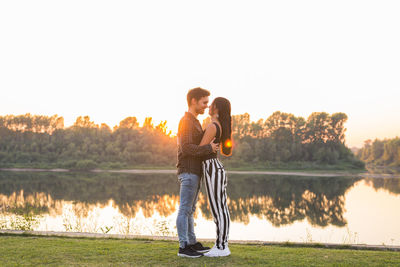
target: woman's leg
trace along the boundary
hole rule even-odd
[[[230,216],[228,207],[227,202],[227,175],[225,170],[221,163],[217,159],[217,164],[219,165],[220,169],[220,187],[221,192],[220,199],[221,207],[223,222],[223,228],[221,232],[221,241],[222,249],[224,249],[227,247],[228,243],[230,224]]]
[[[217,248],[221,249],[225,249],[227,245],[228,237],[229,233],[230,219],[229,211],[227,205],[227,197],[226,193],[227,179],[226,173],[222,165],[217,159],[211,159],[203,162],[203,170],[205,179],[207,194],[210,206],[214,221],[216,225],[216,244]]]

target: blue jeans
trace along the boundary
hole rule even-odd
[[[200,187],[200,178],[198,175],[191,173],[181,173],[178,177],[180,184],[180,204],[177,218],[176,222],[178,235],[179,239],[179,246],[183,248],[187,245],[196,243],[196,237],[194,231],[194,223],[193,214],[196,208],[197,199]]]

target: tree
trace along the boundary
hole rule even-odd
[[[74,127],[91,128],[99,128],[99,126],[92,121],[90,121],[90,117],[88,116],[83,116],[85,117],[79,116],[76,120],[73,126]]]
[[[134,129],[139,127],[139,123],[137,122],[137,118],[135,117],[127,117],[119,123],[119,128],[121,128]]]

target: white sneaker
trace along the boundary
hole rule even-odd
[[[224,249],[219,249],[214,245],[212,249],[208,252],[204,253],[203,255],[207,257],[220,257],[229,256],[231,253],[228,247],[227,247]]]

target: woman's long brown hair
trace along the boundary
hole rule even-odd
[[[225,98],[221,97],[216,97],[211,105],[218,109],[218,118],[221,125],[222,130],[221,141],[221,153],[229,157],[232,153],[232,128],[231,109],[231,105],[229,101]]]

